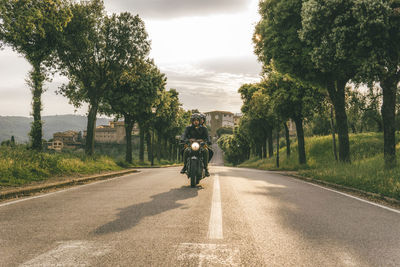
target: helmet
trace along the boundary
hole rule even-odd
[[[200,122],[201,117],[199,113],[194,113],[193,115],[192,113],[191,120],[192,124],[194,120],[198,120]]]
[[[203,119],[204,123],[206,122],[206,115],[204,114],[200,114],[200,118]]]

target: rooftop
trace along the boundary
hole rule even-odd
[[[208,112],[205,112],[205,114],[220,113],[225,114],[234,115],[234,113],[227,111],[212,111]]]

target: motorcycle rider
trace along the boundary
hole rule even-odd
[[[214,154],[214,152],[210,146],[211,144],[211,139],[209,135],[209,142],[207,144],[208,146],[207,147],[209,154],[209,162],[210,162]],[[206,128],[208,127],[205,125],[206,119],[206,115],[204,114],[200,114],[201,119],[200,124],[201,125]],[[208,132],[208,129],[207,130]]]
[[[190,140],[197,140],[202,139],[206,143],[210,142],[209,141],[208,131],[206,127],[205,127],[200,124],[201,120],[200,114],[196,113],[191,116],[191,125],[186,128],[184,133],[181,138],[181,141],[184,141],[186,143]],[[208,169],[208,155],[209,155],[207,147],[202,147],[200,151],[201,155],[202,155],[205,172],[206,177],[210,176]],[[183,156],[184,165],[180,173],[183,174],[187,171],[187,160],[190,155],[191,149],[190,147],[186,147],[184,151]]]

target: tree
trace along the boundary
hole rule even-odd
[[[223,150],[226,160],[230,162],[234,165],[237,165],[249,158],[250,148],[249,139],[248,141],[247,135],[244,131],[245,127],[241,120],[240,126],[235,128],[234,133],[230,135],[224,135],[218,139],[218,143],[219,147]]]
[[[42,105],[41,96],[44,91],[43,84],[48,77],[48,70],[53,64],[54,53],[56,41],[59,35],[63,30],[71,19],[71,13],[64,0],[0,0],[0,41],[7,45],[11,46],[13,50],[23,55],[33,67],[29,74],[28,83],[32,92],[32,108],[33,122],[31,128],[30,135],[32,139],[32,148],[36,150],[42,150],[42,124],[41,115]]]
[[[157,133],[157,158],[159,162],[163,156],[166,157],[167,151],[168,139],[171,143],[171,139],[174,140],[176,135],[182,133],[183,128],[178,131],[171,131],[176,128],[174,124],[177,120],[177,118],[181,104],[179,101],[179,94],[175,89],[171,89],[168,91],[163,91],[161,95],[160,100],[156,106],[156,112],[154,120],[154,128]]]
[[[383,95],[383,101],[381,111],[383,120],[384,142],[384,152],[385,168],[389,169],[396,166],[395,116],[396,112],[396,97],[398,85],[400,81],[400,2],[396,0],[391,1],[387,0],[359,0],[354,2],[353,10],[355,14],[356,26],[359,30],[356,36],[359,41],[358,48],[362,57],[361,66],[359,70],[359,80],[369,82],[367,83],[379,82]]]
[[[159,71],[151,60],[144,60],[147,54],[140,51],[142,46],[149,45],[144,25],[140,18],[125,12],[118,15],[114,14],[105,18],[104,31],[106,36],[107,50],[107,55],[110,55],[110,67],[111,71],[107,74],[107,85],[104,92],[103,102],[100,106],[100,111],[104,110],[109,114],[113,114],[124,117],[126,134],[126,161],[132,164],[132,147],[131,136],[134,123],[138,121],[143,110],[148,111],[157,95],[157,91],[165,84],[164,77]]]
[[[128,13],[106,17],[103,2],[99,0],[91,0],[85,2],[71,4],[73,18],[66,28],[58,47],[59,65],[62,72],[70,79],[70,83],[60,88],[60,92],[69,98],[70,102],[77,106],[87,103],[89,104],[85,152],[90,155],[94,153],[94,135],[96,118],[100,105],[104,99],[110,81],[115,81],[128,66],[138,59],[144,58],[148,55],[150,47],[143,21],[137,16],[133,16]]]
[[[337,73],[337,68],[326,69],[320,68],[322,64],[317,64],[310,55],[317,50],[319,40],[325,36],[322,29],[327,29],[325,33],[328,33],[335,24],[330,19],[329,14],[333,14],[329,8],[324,8],[325,13],[319,12],[319,9],[314,10],[310,8],[309,12],[315,11],[315,17],[318,18],[318,13],[322,16],[329,16],[317,22],[311,18],[307,19],[308,11],[303,11],[303,16],[304,20],[302,25],[302,14],[303,0],[267,0],[265,1],[260,1],[260,13],[262,18],[256,27],[253,39],[255,46],[255,52],[259,59],[264,64],[264,68],[267,73],[271,70],[268,69],[272,62],[277,71],[284,74],[288,73],[292,76],[302,81],[307,82],[327,90],[335,109],[336,120],[338,121],[339,143],[339,156],[341,161],[346,162],[350,162],[350,153],[346,112],[344,108],[344,88],[348,80],[349,73],[344,76]],[[344,70],[353,70],[354,64],[349,64]],[[299,31],[302,31],[302,40],[299,36]],[[312,32],[311,29],[318,29],[318,32]],[[315,22],[315,28],[310,24]],[[306,26],[307,31],[304,31],[303,26]],[[348,61],[352,63],[352,56]],[[334,67],[338,66],[336,61]]]
[[[104,99],[103,104],[100,109],[109,115],[113,114],[124,118],[126,134],[126,156],[125,158],[128,163],[132,163],[132,144],[131,140],[132,130],[135,122],[140,121],[143,126],[142,120],[139,118],[145,111],[149,112],[158,94],[164,89],[165,83],[165,76],[158,69],[150,59],[145,61],[139,62],[130,71],[126,70],[119,79],[116,80],[108,86]]]
[[[313,110],[318,108],[318,104],[322,101],[324,97],[317,89],[292,78],[288,75],[283,75],[275,71],[270,73],[267,79],[262,84],[264,88],[263,92],[270,97],[271,106],[273,111],[281,121],[286,121],[291,118],[295,122],[298,142],[299,164],[306,164],[306,159],[304,135],[303,124],[304,119],[311,116]]]
[[[94,136],[96,117],[106,84],[106,80],[104,76],[106,72],[105,60],[104,55],[105,39],[102,33],[102,28],[104,21],[104,7],[102,2],[98,0],[71,4],[71,9],[73,18],[66,28],[63,35],[58,44],[57,51],[59,59],[58,65],[62,73],[69,78],[69,83],[59,88],[59,92],[68,98],[75,107],[79,107],[86,101],[89,105],[85,145],[85,151],[87,155],[92,155],[94,151]]]
[[[274,117],[270,112],[270,108],[268,105],[268,99],[261,93],[262,87],[260,84],[245,84],[240,87],[238,91],[241,95],[243,102],[241,109],[244,114],[247,115],[247,127],[252,130],[249,133],[252,139],[251,143],[253,148],[253,152],[261,157],[267,157],[267,143],[268,145],[269,158],[273,156],[272,136],[272,132],[275,121],[274,122]]]
[[[14,136],[11,136],[11,140],[10,141],[11,147],[15,147],[15,145],[16,145]]]
[[[268,145],[269,157],[273,157],[273,129],[279,127],[279,123],[278,118],[274,113],[272,108],[272,104],[271,97],[263,93],[263,89],[262,88],[253,93],[250,103],[250,108],[248,112],[251,122],[252,130],[257,137],[255,138],[260,145],[256,145],[256,149],[259,148],[263,150],[259,152],[262,157],[265,158],[267,157],[267,147]]]
[[[233,134],[233,129],[228,127],[222,127],[218,129],[217,128],[216,134],[217,132],[217,136],[220,137],[225,134]]]
[[[300,32],[300,36],[312,49],[310,54],[312,61],[319,70],[326,75],[326,87],[335,109],[335,115],[339,138],[339,158],[343,161],[350,162],[347,118],[345,107],[345,86],[350,80],[354,78],[360,65],[362,55],[359,52],[360,39],[354,37],[359,34],[359,28],[356,23],[357,15],[354,8],[354,0],[338,1],[333,1],[325,0],[321,1],[309,0],[303,4],[302,15],[302,28]]]

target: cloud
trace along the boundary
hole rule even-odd
[[[244,57],[235,57],[215,58],[204,61],[198,63],[198,67],[209,70],[210,71],[224,73],[228,73],[246,75],[258,76],[261,71],[261,64],[257,60],[255,56],[248,56]]]
[[[238,113],[242,104],[239,93],[227,92],[223,90],[217,90],[213,91],[205,92],[203,88],[199,88],[196,90],[187,89],[183,88],[182,90],[178,90],[180,100],[184,103],[183,108],[188,109],[198,109],[202,112],[206,112],[216,110],[221,110],[233,112]]]
[[[240,12],[248,8],[251,1],[247,0],[105,0],[106,9],[112,12],[116,12],[127,11],[140,14],[140,16],[147,18],[166,19],[179,17],[198,16],[204,16],[216,14],[228,14]]]
[[[242,84],[249,83],[258,82],[260,78],[256,75],[212,71],[212,68],[205,69],[192,65],[186,65],[182,66],[170,66],[161,70],[168,76],[168,88],[176,88],[180,95],[180,99],[185,109],[198,109],[203,112],[215,110],[224,110],[234,112],[240,112],[242,101],[237,91]],[[200,63],[200,65],[208,65],[204,64]]]

